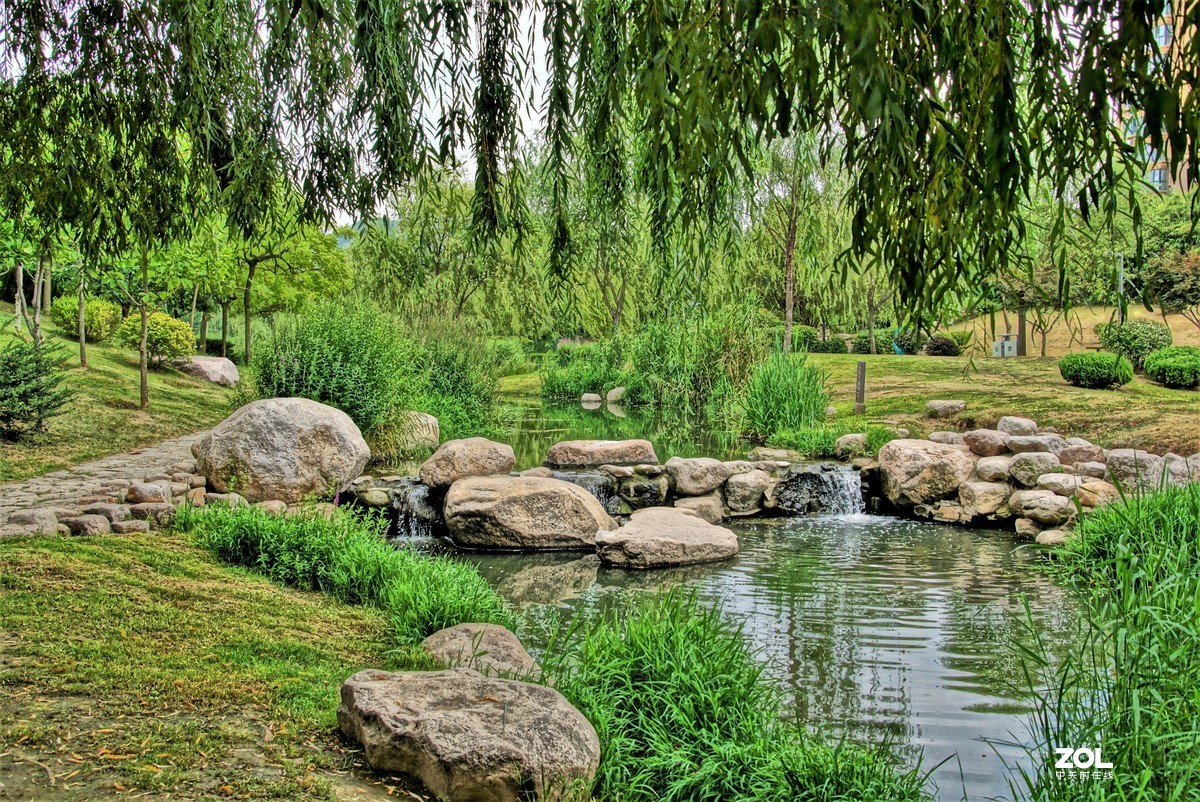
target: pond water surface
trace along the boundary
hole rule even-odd
[[[644,572],[603,569],[593,555],[467,554],[497,589],[536,622],[617,603],[624,594],[686,584],[707,599],[721,602],[727,615],[744,626],[744,632],[785,692],[790,714],[815,731],[859,741],[889,740],[908,763],[920,760],[926,770],[945,760],[930,779],[939,800],[1011,798],[1005,761],[1027,763],[1020,752],[984,741],[1024,739],[1028,706],[1014,644],[1025,631],[1024,598],[1050,649],[1065,649],[1073,637],[1077,604],[1071,593],[1033,569],[1038,556],[1008,532],[962,528],[881,516],[857,515],[726,520],[739,535],[742,551],[735,559],[712,565]],[[742,456],[746,447],[705,435],[684,418],[634,412],[621,419],[606,410],[526,406],[513,413],[518,468],[539,464],[550,444],[565,439],[647,437],[663,460],[672,455]],[[526,636],[535,650],[541,627],[531,626]]]

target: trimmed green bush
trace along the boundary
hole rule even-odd
[[[914,769],[898,770],[887,748],[828,743],[783,719],[782,701],[774,683],[763,675],[765,664],[754,655],[738,628],[726,622],[719,608],[701,606],[693,594],[676,590],[661,594],[641,594],[631,608],[615,616],[581,615],[568,630],[557,634],[541,663],[559,691],[594,724],[601,743],[601,759],[594,791],[595,799],[649,802],[668,800],[720,800],[724,802],[833,802],[837,800],[887,800],[891,802],[924,799],[921,774]]]
[[[851,347],[851,352],[857,354],[870,354],[870,331],[863,331],[856,334]],[[890,335],[885,331],[877,330],[875,334],[876,350],[878,354],[892,353],[891,342]]]
[[[101,342],[109,337],[122,323],[123,312],[119,304],[99,298],[87,297],[84,304],[84,331],[86,339],[90,342]],[[64,335],[75,340],[78,335],[78,297],[69,295],[56,298],[51,305],[50,314],[52,320],[63,331]]]
[[[1177,389],[1194,389],[1200,386],[1200,348],[1189,346],[1175,346],[1157,350],[1146,356],[1144,364],[1146,375],[1153,380],[1165,386]]]
[[[74,395],[71,391],[59,386],[64,377],[64,372],[60,366],[64,356],[62,347],[17,340],[11,342],[0,351],[0,436],[13,439],[26,432],[45,430],[48,420],[58,414]]]
[[[818,342],[818,333],[816,328],[811,326],[799,324],[793,326],[792,337],[792,345],[793,351],[799,352],[806,351],[811,351],[814,344]]]
[[[1096,327],[1100,345],[1104,350],[1119,354],[1128,359],[1136,371],[1142,370],[1145,357],[1152,352],[1172,345],[1172,336],[1169,328],[1162,323],[1146,320],[1131,320],[1121,324],[1102,324]]]
[[[344,603],[375,607],[387,615],[396,644],[411,647],[439,629],[466,622],[489,622],[515,628],[515,617],[474,567],[448,557],[435,557],[391,545],[385,540],[386,524],[381,518],[360,519],[339,509],[329,520],[319,514],[288,516],[272,515],[258,508],[214,505],[201,508],[182,506],[175,520],[176,526],[228,563],[248,567],[277,583],[306,590],[324,592]]]
[[[808,349],[809,353],[819,353],[842,354],[848,353],[847,347],[845,342],[841,337],[832,336],[825,340],[819,340],[812,344]]]
[[[163,312],[155,312],[149,314],[147,318],[147,353],[149,362],[156,367],[168,361],[195,353],[195,336],[193,330],[187,323],[174,318]],[[115,340],[121,345],[135,349],[140,348],[141,328],[141,319],[139,311],[127,316],[116,331]]]
[[[747,431],[753,436],[764,438],[780,430],[805,428],[824,421],[830,398],[826,386],[828,375],[824,370],[809,364],[804,356],[776,353],[754,369],[742,394],[741,405],[745,415]]]
[[[926,354],[930,356],[938,356],[953,357],[960,356],[961,352],[960,348],[956,342],[948,337],[940,336],[936,336],[931,338],[925,347]]]
[[[1092,389],[1103,389],[1128,384],[1133,379],[1133,367],[1125,357],[1116,354],[1095,352],[1070,353],[1059,360],[1060,373],[1064,380],[1075,386]]]
[[[969,329],[964,330],[958,330],[946,332],[945,336],[948,336],[960,349],[960,351],[969,347],[973,339],[973,331]]]

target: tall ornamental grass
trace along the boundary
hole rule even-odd
[[[1036,741],[1027,747],[1035,770],[1020,777],[1020,797],[1032,800],[1192,800],[1200,798],[1200,484],[1139,496],[1131,496],[1087,514],[1057,556],[1052,568],[1090,596],[1089,620],[1071,657],[1052,668],[1043,648],[1030,650],[1030,685],[1037,690]],[[1100,747],[1105,761],[1113,763],[1112,778],[1082,780],[1055,772],[1053,747]]]
[[[824,422],[830,398],[827,388],[828,372],[808,363],[805,357],[775,353],[753,370],[742,394],[741,403],[748,433],[761,439],[780,431],[805,429]]]
[[[923,800],[921,776],[914,770],[898,771],[888,749],[826,744],[794,725],[783,723],[780,696],[737,628],[726,622],[718,608],[702,606],[692,594],[676,590],[642,597],[629,611],[614,616],[584,615],[553,638],[542,665],[557,687],[595,726],[601,742],[601,758],[594,798],[639,802],[709,800],[725,802],[765,802],[821,800]]]
[[[329,520],[319,515],[275,516],[255,507],[217,505],[200,508],[181,506],[175,524],[227,563],[248,567],[277,583],[305,590],[320,591],[344,603],[377,608],[387,616],[397,647],[412,646],[439,629],[466,622],[492,622],[513,628],[515,619],[502,600],[473,567],[450,558],[425,555],[389,544],[384,538],[385,524],[379,519],[360,519],[340,510]]]

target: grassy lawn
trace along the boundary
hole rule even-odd
[[[52,323],[46,323],[49,340],[64,345],[69,370],[64,384],[74,390],[77,395],[64,414],[50,421],[50,432],[25,438],[15,443],[0,440],[0,482],[19,480],[113,454],[145,446],[214,425],[229,414],[229,400],[233,391],[170,369],[150,371],[150,409],[144,412],[138,409],[138,364],[136,352],[107,343],[88,346],[89,369],[78,368],[78,344],[65,338]],[[10,325],[0,330],[0,349],[14,338]],[[0,305],[0,320],[11,320],[12,305]]]
[[[321,595],[284,589],[236,568],[226,567],[176,534],[124,538],[41,538],[0,543],[0,797],[16,799],[96,799],[149,793],[191,798],[368,799],[388,796],[387,780],[357,774],[356,753],[335,734],[338,691],[343,678],[366,667],[387,667],[387,622],[379,612],[343,605]]]
[[[925,433],[936,428],[969,428],[994,425],[1002,415],[1022,415],[1071,435],[1085,437],[1105,447],[1139,447],[1163,452],[1171,450],[1186,456],[1200,451],[1200,392],[1167,389],[1139,375],[1131,384],[1116,390],[1087,390],[1071,386],[1061,379],[1055,358],[994,359],[989,356],[947,358],[912,356],[817,355],[809,358],[829,371],[831,392],[840,414],[848,414],[853,409],[856,363],[861,359],[867,362],[867,415],[910,422],[915,430]],[[967,410],[956,420],[936,422],[923,418],[924,404],[930,399],[960,399],[967,403]]]

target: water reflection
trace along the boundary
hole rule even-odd
[[[957,755],[934,774],[941,799],[961,799],[964,784],[972,800],[1007,795],[1006,772],[992,748],[979,739],[1024,733],[1026,703],[1018,689],[1020,673],[1012,643],[1022,636],[1022,594],[1027,596],[1047,643],[1062,649],[1070,641],[1076,604],[1068,592],[1030,569],[1031,556],[1007,534],[855,514],[838,518],[779,518],[731,523],[741,536],[742,554],[728,563],[657,572],[630,572],[602,569],[577,556],[474,555],[470,557],[505,596],[535,614],[569,615],[572,610],[608,605],[622,593],[687,583],[707,598],[722,601],[729,614],[746,623],[744,630],[786,692],[791,714],[814,729],[857,740],[890,738],[907,758],[915,761],[923,749],[925,767]]]

